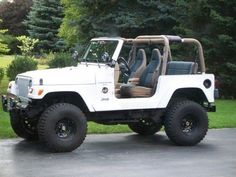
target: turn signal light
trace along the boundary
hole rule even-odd
[[[38,91],[38,96],[40,96],[43,92],[45,90],[41,89]]]

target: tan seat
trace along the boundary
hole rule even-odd
[[[131,70],[129,77],[125,79],[124,83],[126,83],[128,82],[138,84],[139,82],[139,78],[142,73],[146,67],[147,60],[145,50],[143,49],[139,49],[137,53],[137,55],[133,63],[130,67],[130,72]],[[123,83],[118,83],[120,73],[120,69],[119,68],[118,63],[116,63],[115,68],[115,72],[114,76],[115,82],[115,93],[116,97],[120,98],[120,87]]]
[[[139,78],[146,67],[147,60],[145,50],[143,49],[139,49],[137,53],[137,55],[135,59],[133,64],[130,67],[131,72],[129,78],[129,79],[132,78]]]
[[[158,77],[160,73],[161,57],[160,51],[157,49],[153,49],[151,59],[148,65],[145,69],[140,77],[139,84],[137,85],[127,83],[129,84],[127,84],[121,85],[120,91],[121,95],[121,97],[126,97],[124,98],[131,97],[148,97],[152,96],[153,92],[155,89],[155,85],[157,82]]]

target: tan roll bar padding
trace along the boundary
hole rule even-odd
[[[172,60],[171,52],[169,42],[168,36],[162,35],[142,35],[144,36],[139,36],[134,39],[124,39],[126,43],[140,44],[144,43],[153,44],[160,43],[164,45],[163,57],[163,64],[161,73],[163,76],[166,72],[166,68],[168,60],[168,56],[170,61]],[[206,69],[205,66],[205,62],[204,58],[203,49],[201,44],[198,40],[191,38],[182,38],[182,43],[191,43],[196,45],[198,49],[199,55],[200,64],[200,68],[202,73],[205,73]]]
[[[198,40],[191,38],[183,38],[182,41],[184,43],[191,43],[195,44],[198,48],[200,63],[201,72],[204,73],[205,73],[205,63],[203,49],[201,44]]]

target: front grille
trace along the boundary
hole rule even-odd
[[[30,78],[18,78],[17,82],[18,90],[18,96],[25,97],[27,97],[28,93],[29,84],[30,82]]]

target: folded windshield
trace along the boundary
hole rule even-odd
[[[89,46],[87,49],[83,58],[84,61],[89,62],[93,62],[106,63],[110,61],[111,60],[114,53],[118,44],[118,41],[103,40],[99,40],[97,41],[91,41]]]

